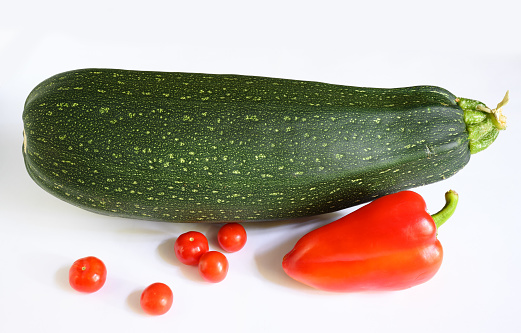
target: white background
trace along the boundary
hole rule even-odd
[[[521,139],[521,56],[519,2],[513,0],[365,1],[129,1],[37,1],[19,0],[1,8],[0,19],[0,332],[44,331],[53,332],[310,332],[314,331],[389,332],[520,332],[521,271],[519,143]],[[62,202],[38,187],[27,175],[22,158],[22,112],[25,99],[34,86],[53,74],[83,67],[107,67],[128,69],[261,75],[359,86],[392,87],[426,84],[442,86],[459,96],[477,99],[494,108],[509,88],[512,102],[505,108],[509,126],[490,148],[472,157],[470,163],[455,176],[439,183],[416,189],[425,199],[432,213],[442,208],[444,192],[451,188],[461,194],[457,213],[438,232],[446,254],[440,272],[428,283],[400,292],[340,294],[315,291],[288,278],[281,269],[282,257],[303,234],[348,212],[281,223],[247,224],[248,244],[241,252],[228,255],[230,270],[227,279],[218,284],[205,284],[192,267],[184,267],[173,258],[173,243],[178,235],[191,229],[206,233],[214,250],[218,225],[172,224],[111,218],[90,213]],[[108,266],[108,282],[98,293],[86,295],[75,292],[68,286],[68,269],[74,260],[87,255],[99,256]],[[146,316],[139,308],[139,291],[156,280],[169,284],[174,293],[174,304],[169,313],[159,317]]]

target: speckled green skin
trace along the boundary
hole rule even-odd
[[[189,222],[209,222],[286,219],[331,212],[362,203],[392,192],[436,182],[451,176],[467,164],[470,157],[468,138],[462,111],[453,95],[442,88],[427,86],[392,89],[361,88],[310,82],[248,76],[129,71],[108,69],[85,69],[58,74],[39,84],[28,96],[23,115],[25,137],[23,151],[27,169],[31,177],[44,189],[67,202],[98,213],[149,220]]]

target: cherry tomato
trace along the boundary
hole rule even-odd
[[[202,255],[200,259],[198,268],[201,275],[206,281],[215,283],[220,282],[226,277],[228,270],[228,261],[225,255],[220,252],[216,251],[209,251]]]
[[[154,315],[162,315],[169,311],[172,305],[173,301],[173,294],[170,288],[165,284],[157,282],[159,283],[154,283],[145,288],[142,293],[140,299],[140,304],[142,308],[147,314]]]
[[[104,284],[106,280],[107,272],[105,265],[101,260],[92,256],[87,257],[76,260],[70,268],[69,273],[69,282],[72,288],[78,291],[83,292],[90,293],[98,291]]]
[[[208,240],[202,233],[195,231],[190,231],[180,235],[176,240],[174,246],[175,254],[178,259],[183,263],[187,265],[198,265],[200,257],[209,250]]]
[[[234,252],[238,251],[243,248],[245,244],[247,239],[247,235],[245,229],[241,224],[237,223],[227,223],[221,227],[219,231],[217,236],[218,242],[222,248],[224,250],[228,252]]]

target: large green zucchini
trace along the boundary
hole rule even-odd
[[[459,99],[440,87],[425,86],[391,89],[362,88],[303,81],[247,76],[131,71],[108,69],[83,69],[55,75],[39,84],[28,96],[23,114],[24,128],[23,154],[29,175],[44,189],[67,202],[98,213],[141,219],[167,221],[233,221],[286,219],[326,213],[362,203],[392,192],[436,182],[450,177],[466,165],[472,153],[486,148],[504,126],[501,107],[491,110],[475,100]]]

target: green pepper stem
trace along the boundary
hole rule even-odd
[[[442,209],[438,212],[432,215],[431,216],[435,223],[437,229],[450,218],[453,214],[456,208],[458,201],[459,196],[458,196],[457,192],[453,191],[454,190],[450,190],[445,193],[445,197],[446,203]]]

